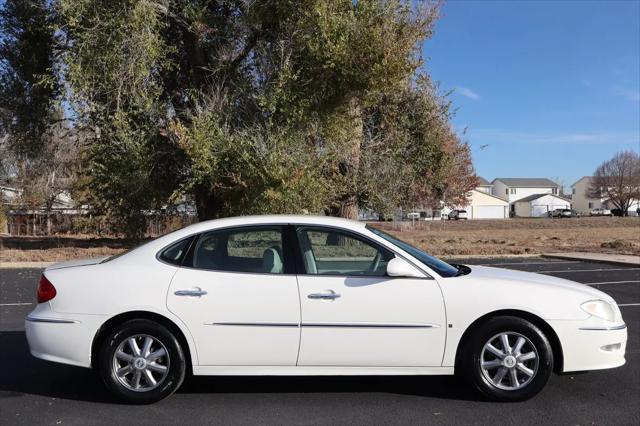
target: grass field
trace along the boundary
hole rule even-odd
[[[640,254],[640,217],[610,218],[606,217],[566,219],[526,219],[422,222],[411,223],[371,222],[372,225],[395,235],[437,256],[518,255],[568,251],[582,251],[627,254]],[[75,258],[105,256],[116,254],[140,243],[136,241],[113,238],[95,238],[83,236],[37,237],[5,237],[0,237],[0,262],[47,261],[57,261]]]

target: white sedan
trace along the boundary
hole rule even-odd
[[[59,263],[45,269],[37,289],[38,306],[26,317],[26,333],[32,355],[46,360],[97,369],[107,387],[123,401],[146,404],[168,396],[180,386],[187,373],[198,375],[449,375],[460,372],[483,394],[495,400],[523,400],[542,390],[551,373],[613,368],[624,364],[627,329],[613,298],[589,286],[549,276],[478,266],[450,265],[364,223],[324,217],[302,216],[261,216],[223,219],[199,223],[163,236],[117,257]]]

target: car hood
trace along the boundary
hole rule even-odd
[[[481,281],[506,281],[512,284],[517,283],[539,286],[546,288],[560,289],[582,294],[588,297],[612,301],[614,300],[608,295],[596,289],[580,283],[548,275],[494,267],[478,266],[474,265],[470,266],[471,272],[465,276],[471,279],[477,279]]]
[[[81,259],[59,262],[49,266],[44,270],[53,270],[67,268],[92,265],[99,264],[109,256],[104,256],[102,257]]]

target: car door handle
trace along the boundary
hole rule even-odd
[[[333,300],[342,296],[332,290],[326,290],[326,291],[319,293],[313,293],[306,296],[310,299],[318,299]]]
[[[191,296],[200,297],[207,294],[207,292],[198,287],[196,287],[191,289],[185,290],[178,290],[173,293],[177,296]]]

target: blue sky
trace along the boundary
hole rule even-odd
[[[591,174],[600,163],[624,148],[640,151],[640,0],[601,1],[503,1],[450,0],[444,4],[433,38],[425,43],[423,49],[427,69],[443,90],[456,89],[450,97],[458,111],[453,124],[459,133],[467,129],[465,138],[472,147],[474,164],[479,175],[491,180],[496,177],[548,177],[568,186],[582,176]]]

